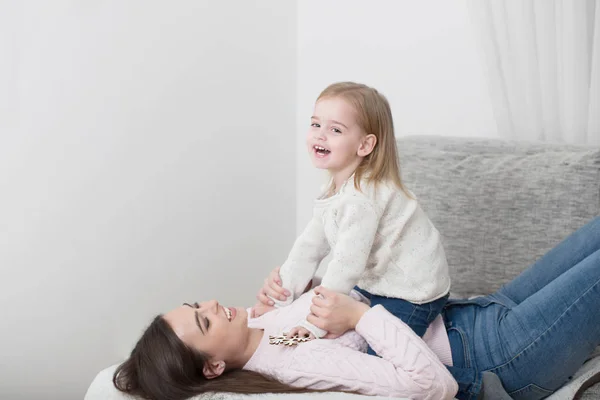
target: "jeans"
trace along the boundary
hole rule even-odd
[[[421,304],[417,304],[401,299],[382,296],[372,294],[356,286],[357,287],[353,288],[369,299],[372,307],[379,304],[383,305],[386,310],[404,322],[417,334],[421,337],[424,335],[429,325],[442,311],[448,300],[448,295],[428,303]],[[367,353],[371,355],[376,355],[369,345]]]
[[[580,367],[600,342],[600,216],[596,218],[571,235],[513,280],[491,295],[468,300],[449,300],[443,312],[453,357],[453,366],[448,368],[459,384],[458,399],[476,399],[481,389],[481,372],[490,370],[499,377],[505,389],[513,399],[540,399],[548,396],[564,384]]]

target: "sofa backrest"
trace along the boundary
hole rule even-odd
[[[419,136],[410,136],[397,139],[402,177],[407,187],[415,193],[425,211],[441,233],[452,276],[452,294],[460,297],[490,293],[515,276],[572,232],[600,214],[600,148],[484,139]]]

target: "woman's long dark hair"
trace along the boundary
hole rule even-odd
[[[155,400],[183,400],[206,392],[225,392],[249,394],[260,393],[291,393],[316,392],[317,390],[293,387],[256,372],[238,369],[226,372],[218,378],[206,379],[203,373],[204,364],[210,359],[207,355],[190,348],[183,343],[160,314],[152,322],[138,341],[127,360],[117,368],[113,376],[113,384],[119,391],[146,399]]]

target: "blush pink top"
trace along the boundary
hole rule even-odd
[[[422,340],[408,326],[379,305],[372,308],[363,315],[354,331],[349,331],[337,339],[317,339],[292,347],[269,344],[269,335],[279,335],[298,325],[308,314],[314,292],[310,290],[287,307],[279,308],[257,318],[249,318],[248,327],[264,329],[264,335],[256,351],[243,368],[271,376],[292,386],[337,391],[351,391],[369,395],[404,397],[412,399],[453,399],[458,389],[457,383],[444,365],[453,365],[447,333],[441,315],[432,323]],[[381,357],[366,355],[367,343]],[[358,295],[353,291],[353,298]]]

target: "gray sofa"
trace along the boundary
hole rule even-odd
[[[560,145],[540,144],[483,139],[414,136],[402,138],[398,141],[403,177],[408,187],[415,192],[424,208],[442,234],[453,280],[452,292],[455,297],[468,297],[492,292],[516,275],[566,236],[600,213],[600,149]],[[566,386],[550,397],[556,399],[572,398],[579,392],[583,393],[581,399],[600,399],[600,384],[593,384],[600,375],[600,356],[590,359]],[[123,400],[127,398],[116,392],[110,382],[114,366],[99,373],[86,394],[85,400]],[[287,398],[359,399],[372,397],[329,393],[314,395],[257,396],[264,399]],[[241,397],[221,395],[213,398],[233,399]]]

